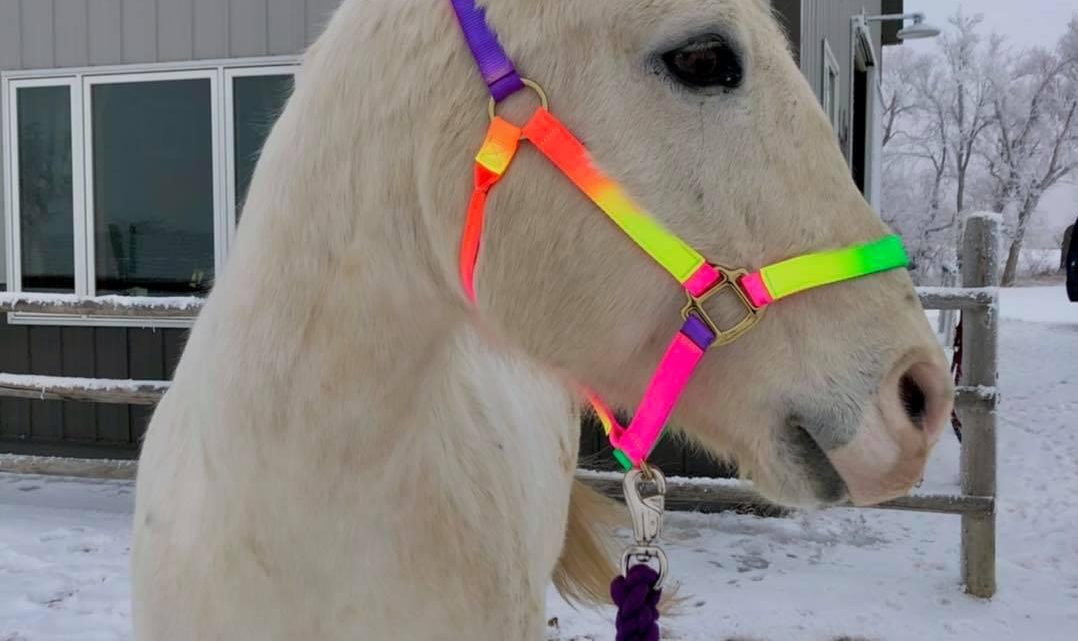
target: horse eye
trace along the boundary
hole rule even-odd
[[[697,36],[679,47],[663,54],[662,60],[670,75],[683,85],[695,89],[716,88],[735,89],[741,85],[743,80],[743,69],[739,55],[733,49],[724,38],[716,35]]]

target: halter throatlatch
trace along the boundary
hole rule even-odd
[[[490,107],[491,125],[475,161],[473,194],[469,204],[460,253],[460,276],[465,293],[474,303],[476,298],[474,276],[482,239],[486,201],[490,191],[507,172],[522,140],[528,141],[554,165],[651,259],[664,269],[683,287],[687,302],[681,310],[683,324],[666,351],[628,427],[620,425],[611,410],[594,393],[586,392],[615,450],[614,455],[626,470],[643,466],[658,441],[677,402],[707,350],[731,343],[758,325],[768,305],[799,292],[908,266],[908,258],[898,236],[888,236],[872,243],[797,257],[753,272],[723,267],[710,262],[636,204],[626,191],[599,169],[582,143],[548,108],[547,96],[537,84],[521,77],[486,22],[485,13],[473,0],[450,0],[491,96]],[[495,115],[495,105],[524,88],[533,90],[541,104],[522,128]],[[703,302],[726,291],[732,292],[743,308],[743,316],[731,326],[721,326],[704,310]]]

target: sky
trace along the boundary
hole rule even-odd
[[[1063,32],[1072,15],[1078,14],[1078,2],[1061,0],[905,0],[906,12],[922,12],[926,14],[926,21],[942,27],[947,25],[947,18],[953,15],[960,6],[967,13],[984,13],[986,28],[1008,36],[1017,45],[1025,47],[1039,45],[1054,45]],[[931,41],[915,41],[916,48],[931,47]]]
[[[1006,36],[1017,47],[1045,46],[1053,47],[1063,33],[1072,16],[1078,14],[1078,2],[1070,0],[905,0],[905,11],[910,12],[924,12],[926,21],[942,28],[948,27],[947,19],[961,7],[967,13],[980,13],[984,15],[984,27],[987,32],[994,31]],[[1042,242],[1055,237],[1078,216],[1078,184],[1059,186],[1046,194],[1038,211],[1038,219],[1033,222]],[[936,46],[934,39],[909,41],[906,45],[921,51],[932,51]]]

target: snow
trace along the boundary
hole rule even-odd
[[[205,302],[203,298],[195,297],[148,297],[117,295],[112,295],[93,297],[83,297],[71,294],[46,294],[19,292],[0,292],[0,307],[8,308],[23,303],[64,306],[90,302],[98,305],[118,307],[152,309],[199,310]]]
[[[1036,323],[1048,323],[1066,325],[1078,325],[1078,304],[1068,302],[1066,291],[1062,285],[1055,286],[1001,289],[1003,318]],[[1077,365],[1072,362],[1071,368]]]
[[[1001,225],[1004,223],[1004,219],[1003,215],[996,212],[984,211],[978,212],[971,213],[965,216],[966,222],[974,220],[983,221],[994,223]]]
[[[169,381],[147,380],[111,379],[28,375],[0,373],[0,387],[7,386],[40,389],[44,391],[57,388],[88,390],[128,391],[143,391],[150,389],[165,391],[169,385]]]
[[[983,303],[993,301],[999,289],[995,287],[977,288],[945,287],[918,287],[917,292],[923,300],[937,298],[946,298],[950,300],[956,300],[967,301],[977,303]]]
[[[668,516],[663,543],[669,553],[672,579],[680,584],[678,612],[664,619],[664,638],[685,641],[774,641],[829,640],[846,637],[876,641],[958,641],[1073,640],[1078,626],[1078,399],[1078,305],[1067,303],[1062,286],[1001,291],[1001,399],[999,432],[998,595],[989,602],[965,596],[960,585],[959,517],[843,508],[771,520],[736,514]],[[130,614],[127,563],[133,485],[128,481],[96,481],[0,473],[0,641],[108,641],[129,639]],[[612,611],[573,610],[550,590],[548,640],[581,641],[613,638]],[[954,493],[958,484],[958,446],[948,433],[935,452],[920,493]]]

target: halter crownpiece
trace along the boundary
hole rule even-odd
[[[474,277],[482,239],[486,201],[490,191],[508,171],[523,139],[529,142],[553,164],[652,260],[668,272],[686,292],[686,303],[681,312],[683,323],[659,364],[628,427],[620,425],[612,412],[595,393],[585,392],[615,450],[614,457],[628,470],[641,467],[654,449],[677,402],[707,350],[731,343],[760,323],[767,305],[807,290],[906,267],[909,260],[899,237],[892,235],[867,244],[801,256],[753,271],[725,268],[712,263],[637,205],[625,190],[597,167],[584,145],[548,108],[547,96],[539,85],[521,77],[488,25],[483,10],[472,0],[450,0],[469,46],[491,94],[490,110],[491,122],[486,138],[475,159],[473,192],[468,208],[460,250],[460,277],[465,294],[474,304],[476,297]],[[522,128],[496,115],[494,106],[524,88],[536,92],[541,104]],[[704,301],[726,291],[732,292],[745,310],[741,319],[730,327],[719,326],[703,308]]]

